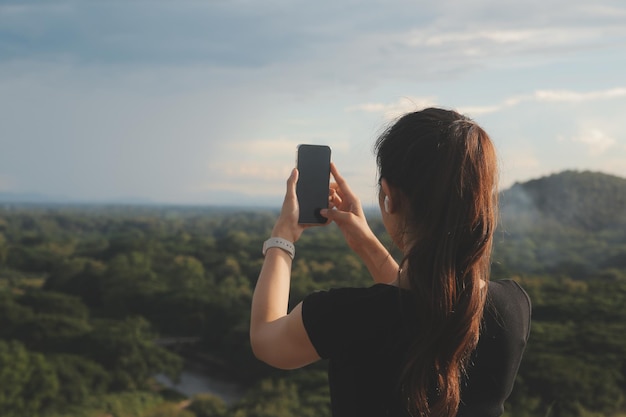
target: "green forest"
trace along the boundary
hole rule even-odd
[[[276,220],[277,210],[234,208],[82,205],[48,205],[0,203],[0,416],[7,417],[270,417],[331,417],[324,360],[297,371],[275,371],[252,357],[248,339],[250,300],[262,262],[261,247]],[[533,324],[530,338],[513,393],[506,405],[506,417],[626,417],[626,179],[596,173],[571,171],[513,186],[501,194],[500,222],[494,245],[492,280],[511,278],[521,283],[533,301]],[[372,283],[365,267],[349,249],[335,225],[306,230],[298,244],[293,268],[291,301],[293,305],[313,290],[342,286],[366,286]],[[190,365],[241,388],[239,399],[229,402],[209,393],[187,396],[157,382],[156,375],[165,375],[174,380]],[[374,211],[367,216],[372,229],[391,248],[380,219]]]

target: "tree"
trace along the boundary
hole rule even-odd
[[[176,404],[170,403],[162,403],[154,408],[147,411],[143,413],[141,417],[195,417],[195,415],[191,412],[182,408],[182,407]]]
[[[20,304],[31,308],[34,313],[39,314],[61,315],[70,317],[77,320],[87,320],[89,315],[88,308],[83,304],[79,298],[61,293],[49,291],[38,291],[36,290],[26,293],[17,299]]]
[[[166,272],[166,279],[168,282],[170,288],[177,290],[183,289],[192,290],[206,290],[207,282],[205,278],[205,272],[203,264],[199,260],[192,256],[178,255],[173,260],[170,267]]]
[[[211,394],[200,394],[193,397],[191,404],[189,405],[188,409],[194,413],[196,417],[227,417],[227,406],[221,398]]]
[[[81,356],[65,354],[49,355],[48,361],[55,371],[59,386],[58,394],[54,398],[55,407],[60,408],[75,404],[79,404],[83,402],[91,396],[105,394],[108,390],[110,381],[110,377],[106,370],[98,364]]]
[[[268,379],[261,382],[258,387],[250,392],[235,408],[234,417],[246,417],[250,416],[261,417],[283,417],[300,416],[302,412],[297,388],[295,384],[287,382],[281,379],[276,380]]]
[[[151,260],[148,254],[140,252],[131,252],[124,254],[119,254],[112,259],[109,263],[106,271],[102,278],[101,283],[102,304],[106,311],[113,316],[122,317],[131,314],[136,313],[133,308],[133,302],[136,297],[164,290],[166,287],[164,282],[158,279],[158,275],[152,270]]]
[[[91,308],[100,308],[102,304],[102,294],[101,287],[106,267],[103,263],[91,259],[77,258],[67,259],[54,270],[46,280],[43,287],[44,290],[55,291],[73,295],[80,297],[85,305]]]
[[[2,265],[5,263],[8,250],[6,239],[3,233],[1,231],[0,233],[0,265]],[[4,220],[2,219],[0,219],[0,220]]]
[[[66,316],[47,314],[37,314],[20,322],[16,327],[12,335],[14,338],[19,340],[30,349],[42,352],[63,352],[72,351],[74,345],[78,339],[90,333],[92,329],[90,324],[87,321]]]
[[[46,361],[43,355],[29,352],[21,343],[15,341],[7,342],[0,340],[0,414],[4,417],[12,417],[35,416],[47,405],[53,401],[59,390],[59,384],[53,368]]]
[[[182,361],[180,357],[154,344],[156,337],[150,329],[150,324],[144,319],[140,317],[131,317],[120,321],[97,321],[94,325],[94,331],[89,334],[84,342],[84,355],[94,360],[111,373],[112,381],[112,388],[118,390],[130,390],[146,388],[150,377],[162,373],[166,375],[172,380],[177,380],[179,374],[182,367]]]

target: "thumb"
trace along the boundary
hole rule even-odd
[[[285,201],[290,201],[296,199],[297,199],[296,192],[296,184],[298,179],[299,173],[298,171],[295,167],[291,172],[289,177],[287,181],[287,188],[285,197]]]
[[[332,221],[334,221],[340,223],[348,220],[352,214],[353,213],[341,211],[336,209],[322,209],[320,212],[321,215]]]

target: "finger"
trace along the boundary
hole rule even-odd
[[[338,191],[341,195],[343,199],[347,199],[357,203],[359,202],[359,198],[355,195],[345,179],[341,175],[338,170],[335,164],[331,162],[331,172],[338,186]]]
[[[329,188],[329,192],[333,192],[333,191],[338,193],[342,193],[342,190],[338,183],[334,182],[331,182]]]
[[[329,197],[329,208],[340,208],[343,202],[341,198],[337,196],[335,196],[335,197],[331,199]]]
[[[350,212],[347,212],[335,209],[324,209],[319,213],[331,221],[335,221],[337,223],[341,223],[349,221],[354,214]]]
[[[335,187],[338,193],[342,200],[350,203],[350,211],[351,211],[357,214],[362,214],[362,209],[360,201],[356,195],[355,195],[346,181],[341,175],[338,170],[335,164],[331,162],[331,172],[336,182],[337,186]]]
[[[338,188],[346,194],[352,196],[354,196],[351,189],[346,181],[341,175],[338,170],[335,164],[331,162],[331,172],[335,181],[338,186]]]

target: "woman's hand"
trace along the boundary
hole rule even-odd
[[[280,237],[288,240],[292,242],[296,242],[306,228],[327,225],[330,221],[324,224],[314,225],[305,225],[299,224],[299,206],[296,192],[296,188],[299,172],[295,167],[291,173],[287,181],[287,189],[279,217],[276,222],[272,232],[271,237]]]
[[[348,184],[338,171],[335,165],[331,163],[331,172],[335,181],[330,188],[330,210],[322,210],[321,214],[330,220],[335,222],[343,234],[348,245],[356,252],[363,243],[369,240],[376,239],[368,224],[360,201],[357,196],[353,193]]]
[[[291,242],[296,242],[299,238],[306,227],[298,223],[299,215],[299,207],[296,192],[296,185],[298,178],[298,170],[294,167],[287,181],[287,188],[279,217],[274,226],[271,237],[278,237],[283,238]]]
[[[398,264],[374,234],[368,224],[360,201],[352,191],[346,181],[339,173],[335,165],[331,163],[331,172],[335,180],[330,189],[330,210],[321,210],[321,214],[338,225],[351,249],[361,258],[372,275],[375,282],[389,283],[393,282],[397,279],[398,271]]]

